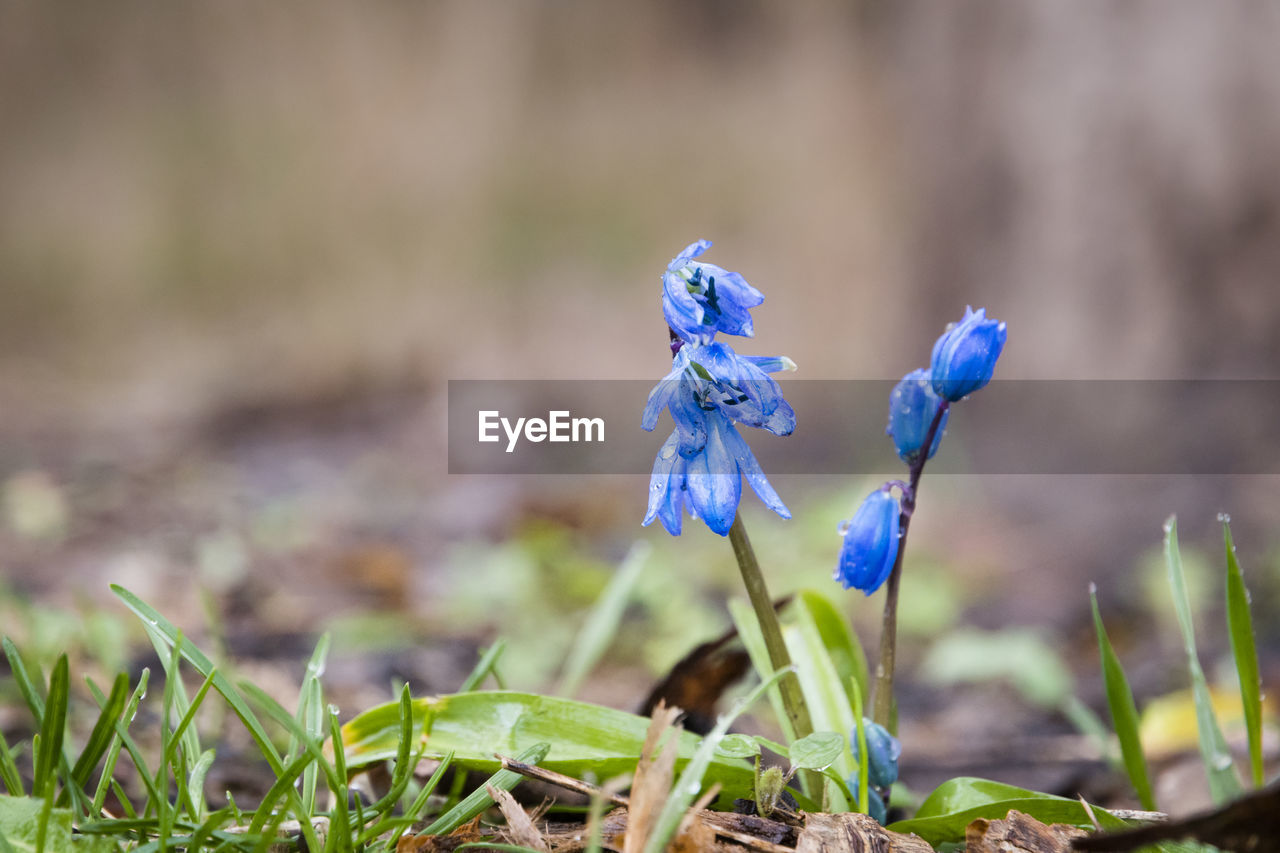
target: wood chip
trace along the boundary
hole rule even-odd
[[[966,853],[1072,853],[1071,839],[1084,837],[1086,833],[1078,828],[1062,824],[1047,825],[1017,810],[1010,810],[1005,819],[995,820],[980,819],[973,822],[966,828]]]

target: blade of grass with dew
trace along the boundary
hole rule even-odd
[[[204,679],[194,698],[189,701],[181,719],[169,738],[161,760],[171,767],[179,787],[179,799],[183,801],[188,813],[193,821],[200,821],[205,810],[202,788],[193,789],[190,783],[195,774],[201,755],[187,756],[183,754],[193,741],[184,736],[192,726],[195,715],[207,696],[212,684],[212,674]],[[197,739],[194,745],[199,746]]]
[[[178,634],[178,643],[168,644],[155,626],[144,623],[144,628],[163,665],[165,680],[163,696],[164,724],[162,735],[167,734],[165,754],[166,761],[176,756],[180,763],[173,767],[174,778],[178,780],[187,778],[201,750],[197,731],[192,727],[185,727],[180,735],[176,729],[169,735],[166,731],[171,710],[184,719],[189,713],[191,706],[180,671],[181,656],[180,651],[182,635]],[[172,740],[177,740],[182,748],[171,752],[167,747]]]
[[[349,845],[353,823],[349,805],[352,800],[348,780],[348,775],[343,750],[339,747],[334,750],[334,778],[337,784],[331,783],[335,806],[329,814],[330,823],[325,842],[325,851],[334,850],[340,838]],[[330,708],[327,720],[332,743],[340,744],[341,729],[336,708]],[[363,825],[364,817],[359,798],[355,798],[357,812],[354,824]]]
[[[495,788],[509,791],[525,778],[515,772],[503,769],[494,774],[487,781],[447,812],[422,831],[422,835],[443,835],[451,832],[488,808],[493,802],[486,789],[490,784]],[[523,763],[536,765],[545,759],[551,748],[550,743],[539,743],[517,756],[517,760]]]
[[[414,742],[412,697],[407,684],[402,688],[399,707],[401,726],[397,754],[394,760],[394,768],[387,793],[370,807],[373,811],[378,812],[391,808],[399,799],[412,779],[413,769],[417,762],[411,759],[411,747]],[[341,747],[341,730],[332,733],[335,746],[335,760],[340,757],[345,766],[345,755]]]
[[[703,738],[698,748],[680,774],[662,807],[644,847],[645,853],[662,853],[678,829],[681,822],[701,790],[704,777],[719,744],[736,718],[753,704],[791,670],[787,668],[773,673],[730,711],[719,718],[716,725],[708,735]]]
[[[1096,585],[1091,583],[1089,589],[1093,618],[1101,660],[1101,667],[1108,706],[1120,748],[1124,767],[1144,810],[1155,811],[1157,807],[1150,781],[1139,730],[1139,717],[1134,697],[1122,665],[1109,640],[1098,606]]]
[[[200,675],[213,678],[213,687],[231,707],[246,729],[276,776],[280,776],[285,768],[278,753],[261,723],[243,697],[222,673],[216,672],[212,662],[162,615],[125,588],[113,583],[110,587],[115,595],[148,626],[154,626],[165,640],[179,650],[182,656]],[[300,797],[290,788],[284,792],[289,799],[291,808],[302,814]],[[130,754],[137,760],[133,747]],[[126,746],[131,742],[126,733]]]
[[[314,738],[318,740],[323,737],[325,724],[325,713],[322,687],[320,679],[324,671],[330,644],[330,635],[324,632],[319,639],[308,662],[299,695],[299,703],[295,718],[299,725]],[[304,810],[308,813],[313,812],[319,769],[313,764],[304,771],[301,790],[301,797]],[[292,756],[297,745],[292,738],[287,753]]]
[[[154,626],[169,644],[179,647],[183,657],[203,676],[207,677],[216,670],[211,661],[189,640],[181,639],[180,632],[157,611],[128,590],[113,583],[110,588],[123,603],[141,619],[145,627]],[[214,678],[213,686],[241,720],[273,771],[278,775],[283,768],[279,754],[272,743],[269,736],[254,713],[237,690],[223,674],[217,673]]]
[[[145,668],[141,671],[138,684],[130,696],[123,713],[114,719],[112,726],[113,738],[107,750],[103,764],[103,768],[90,810],[90,815],[101,815],[106,796],[111,787],[119,754],[124,745],[119,732],[126,731],[136,715],[140,702],[145,695],[149,680],[150,670]],[[85,680],[94,699],[102,709],[106,706],[106,698],[96,684],[90,679]],[[131,809],[131,805],[126,797],[119,797],[123,806]]]
[[[1262,787],[1264,780],[1261,716],[1261,686],[1255,637],[1250,610],[1250,597],[1244,582],[1229,524],[1229,518],[1225,514],[1218,517],[1222,521],[1227,564],[1226,589],[1227,621],[1231,647],[1240,686],[1243,714],[1246,725],[1253,787]]]
[[[33,772],[32,794],[37,797],[48,797],[55,786],[58,760],[61,754],[66,725],[69,691],[69,663],[65,653],[60,655],[52,671],[43,717],[40,722],[39,747],[36,751]]]
[[[644,540],[637,540],[632,546],[590,612],[569,649],[556,694],[570,698],[576,695],[586,677],[596,665],[614,639],[633,591],[652,551],[652,546]]]
[[[38,728],[44,729],[46,716],[46,704],[44,699],[29,674],[22,656],[9,638],[5,636],[0,642],[10,666],[10,674],[27,704]],[[63,734],[57,734],[58,750],[52,757],[65,780],[71,778],[71,766],[61,748]],[[88,806],[83,792],[78,792],[73,786],[69,788],[76,810],[82,810]],[[41,796],[41,790],[33,787],[33,796]],[[57,775],[51,764],[49,768],[55,779]],[[64,708],[61,714],[64,724],[66,712]],[[39,750],[32,759],[39,761]],[[42,739],[42,743],[48,743],[48,739]]]
[[[72,769],[72,783],[85,791],[88,787],[90,778],[99,761],[107,752],[114,739],[114,724],[123,714],[129,698],[129,686],[127,673],[119,672],[113,682],[111,691],[100,711],[98,718],[85,745]],[[58,802],[63,806],[69,799],[69,795],[65,794]]]
[[[426,807],[427,802],[451,766],[454,754],[448,753],[440,761],[436,769],[405,812],[405,816],[400,821],[388,820],[384,821],[392,831],[384,849],[389,853],[397,848],[398,842],[404,831],[415,822]],[[380,827],[376,825],[369,830],[371,838],[380,834]]]
[[[730,615],[757,675],[764,681],[773,671],[766,645],[753,608],[747,601],[740,599],[732,599],[727,603]],[[768,691],[768,699],[778,725],[787,744],[794,741],[796,736],[784,706],[780,691],[775,685]]]
[[[1241,793],[1241,785],[1235,773],[1232,758],[1213,709],[1206,679],[1200,664],[1196,648],[1191,606],[1184,576],[1177,537],[1176,517],[1172,516],[1165,522],[1164,553],[1175,610],[1182,635],[1193,694],[1201,754],[1213,800],[1220,805]]]
[[[265,713],[267,717],[277,723],[299,742],[305,754],[309,755],[315,760],[328,781],[329,786],[336,791],[339,786],[345,784],[345,779],[340,778],[337,770],[328,760],[320,742],[312,738],[297,722],[291,714],[263,689],[248,681],[242,681],[239,686],[243,695]]]
[[[464,681],[458,692],[463,693],[471,692],[477,689],[487,675],[494,673],[496,679],[496,665],[506,647],[506,640],[498,637],[489,648],[485,650],[480,659],[473,670]]]

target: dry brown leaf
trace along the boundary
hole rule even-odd
[[[678,749],[679,727],[675,722],[681,712],[660,702],[653,712],[633,781],[630,802],[629,816],[623,849],[625,853],[640,853],[652,831],[674,781],[674,769]],[[670,732],[658,756],[653,757],[659,743]]]
[[[531,818],[508,791],[486,783],[486,791],[495,802],[506,820],[506,834],[513,843],[546,853],[550,853],[548,846]]]
[[[1005,819],[993,820],[980,819],[971,823],[966,830],[966,853],[1072,853],[1071,839],[1086,836],[1085,832],[1075,827],[1062,824],[1047,825],[1026,814],[1011,809]]]

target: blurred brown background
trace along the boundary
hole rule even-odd
[[[5,3],[0,9],[0,463],[7,507],[0,556],[8,585],[36,597],[101,599],[112,581],[176,609],[206,586],[221,594],[234,637],[237,615],[269,613],[272,624],[314,628],[353,603],[402,608],[487,637],[486,608],[461,608],[445,578],[472,572],[454,546],[505,541],[532,518],[567,524],[577,548],[608,566],[637,534],[667,547],[664,533],[635,526],[644,509],[641,481],[552,482],[447,476],[442,384],[449,378],[648,378],[667,371],[658,279],[669,258],[698,236],[717,242],[707,259],[740,271],[767,295],[746,352],[789,354],[807,378],[894,378],[923,363],[940,328],[972,303],[1009,323],[1001,378],[1280,378],[1280,5],[1261,2],[799,2],[463,2],[350,4]],[[964,619],[993,627],[1013,621],[1065,631],[1084,615],[1090,577],[1120,599],[1137,595],[1136,565],[1170,512],[1182,512],[1185,538],[1213,552],[1219,509],[1237,516],[1243,558],[1261,590],[1277,587],[1278,478],[988,478],[939,478],[924,501],[912,545],[948,564],[973,599]],[[778,486],[798,510],[812,498],[821,530],[829,530],[869,485],[783,478]],[[825,585],[837,542],[826,532],[809,564],[777,545],[779,586]],[[1064,429],[1106,429],[1105,413],[1063,413]],[[658,657],[669,662],[688,638],[682,633]],[[874,606],[857,600],[859,618],[874,625]]]

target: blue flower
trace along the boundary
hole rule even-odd
[[[652,470],[648,509],[643,522],[645,527],[658,518],[671,535],[680,535],[682,526],[682,510],[687,510],[691,517],[703,520],[711,530],[722,536],[727,534],[736,516],[744,477],[765,505],[784,518],[791,518],[790,513],[768,481],[750,449],[730,420],[717,409],[698,409],[702,424],[688,426],[686,431],[704,436],[702,446],[694,450],[682,442],[682,430],[673,431],[658,453]]]
[[[713,244],[706,240],[698,240],[687,247],[671,261],[663,278],[663,307],[666,320],[671,329],[686,341],[693,343],[710,343],[716,332],[751,337],[754,332],[749,310],[761,304],[764,297],[738,273],[728,271],[716,265],[692,260],[707,250]]]
[[[642,428],[652,431],[664,407],[670,410],[681,438],[682,452],[699,450],[705,441],[705,432],[696,412],[712,409],[718,410],[734,422],[765,429],[777,435],[789,435],[796,426],[795,412],[784,398],[780,386],[767,373],[794,369],[795,365],[789,358],[740,356],[727,344],[714,343],[705,345],[686,345],[675,354],[671,371],[651,392],[642,417]]]
[[[890,395],[890,406],[888,427],[886,431],[892,438],[900,458],[909,463],[916,461],[934,417],[943,401],[932,389],[928,372],[923,369],[916,369],[908,374],[895,386]],[[925,459],[931,458],[936,453],[945,429],[949,414],[949,409],[943,413]]]
[[[967,306],[965,315],[958,324],[952,324],[936,342],[933,350],[931,364],[931,379],[933,390],[944,399],[954,402],[985,386],[992,377],[995,364],[1006,341],[1006,323],[986,318],[984,309],[973,310]]]
[[[887,485],[872,492],[863,502],[851,520],[840,525],[843,543],[833,579],[841,583],[845,589],[856,588],[870,595],[882,585],[892,571],[898,554],[900,530],[900,502],[891,493]]]

